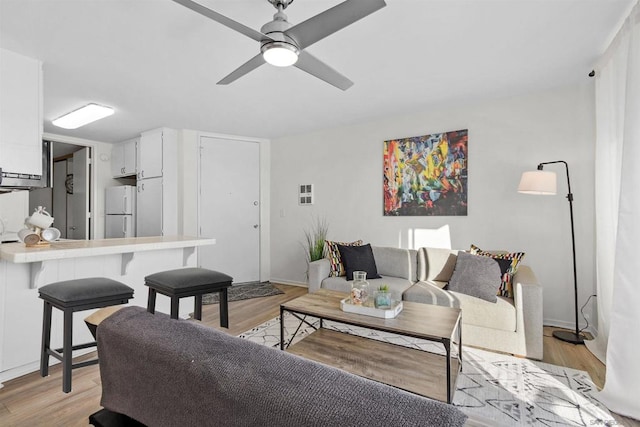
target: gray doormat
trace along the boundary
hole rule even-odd
[[[261,283],[256,283],[232,285],[228,289],[228,302],[248,299],[282,294],[285,293],[268,282],[263,282]],[[203,294],[203,305],[219,303],[219,293]]]

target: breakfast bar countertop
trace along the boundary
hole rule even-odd
[[[51,242],[50,246],[42,247],[27,247],[22,243],[0,244],[0,259],[13,263],[28,263],[71,258],[96,256],[114,254],[122,254],[165,249],[184,248],[192,248],[205,245],[212,245],[216,243],[216,239],[185,236],[155,236],[151,237],[117,238],[89,240],[64,240]]]

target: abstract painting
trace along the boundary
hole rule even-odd
[[[468,129],[441,133],[384,141],[384,175],[383,182],[384,204],[384,216],[467,216],[467,191]]]

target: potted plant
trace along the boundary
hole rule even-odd
[[[391,307],[391,294],[388,285],[384,284],[380,286],[374,293],[374,302],[375,308],[387,309]]]
[[[316,218],[314,223],[311,228],[304,231],[305,237],[305,252],[307,263],[307,276],[308,274],[308,264],[312,262],[323,258],[324,252],[324,246],[328,231],[328,225],[326,219]]]

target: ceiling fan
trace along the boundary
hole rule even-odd
[[[316,42],[386,6],[385,0],[347,0],[292,27],[288,21],[284,11],[294,0],[268,0],[277,10],[272,21],[267,23],[258,31],[252,29],[191,0],[173,0],[173,1],[243,34],[260,43],[260,52],[255,56],[218,82],[221,85],[226,85],[238,79],[266,62],[278,66],[294,66],[338,88],[345,90],[352,86],[353,82],[326,64],[304,50]]]

